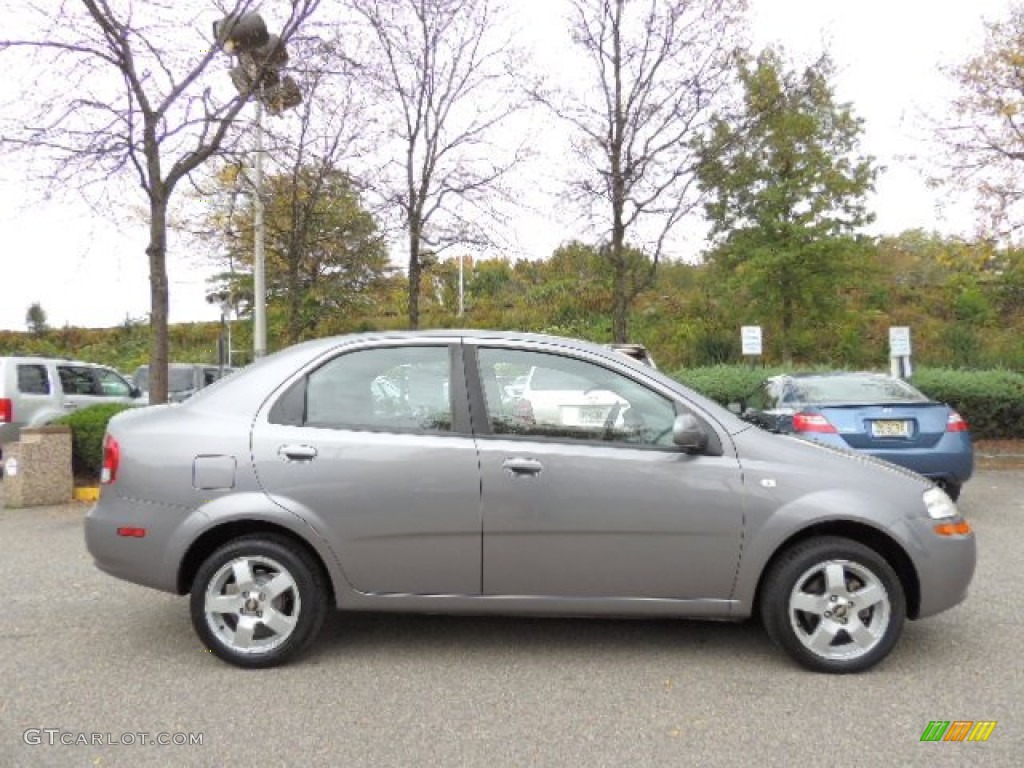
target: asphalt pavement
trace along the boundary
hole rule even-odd
[[[979,536],[980,562],[969,600],[947,613],[908,625],[893,655],[869,673],[840,677],[809,673],[795,666],[769,642],[758,625],[687,622],[474,618],[345,614],[332,615],[311,652],[285,668],[247,672],[227,666],[203,649],[192,631],[186,600],[114,580],[94,569],[81,537],[85,504],[22,510],[0,509],[0,766],[373,766],[587,766],[966,766],[1024,765],[1024,666],[1018,645],[1024,636],[1022,533],[1024,529],[1024,470],[980,471],[964,489],[961,505]],[[997,721],[986,743],[920,742],[923,731],[931,721]]]

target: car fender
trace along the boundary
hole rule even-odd
[[[757,589],[765,569],[775,556],[789,541],[801,538],[814,526],[833,524],[850,524],[860,526],[888,539],[909,556],[907,543],[894,536],[895,523],[906,516],[895,504],[879,504],[879,499],[856,489],[838,487],[812,491],[774,508],[768,493],[752,493],[748,501],[744,539],[733,597],[736,602],[734,612],[738,617],[751,615]]]
[[[291,500],[278,500],[262,492],[254,491],[223,496],[213,499],[199,507],[189,520],[194,520],[195,524],[180,526],[168,550],[177,553],[178,563],[183,562],[187,552],[197,540],[209,532],[227,524],[241,522],[259,522],[272,524],[284,528],[311,547],[326,568],[337,595],[351,588],[345,577],[338,557],[323,534],[326,525],[316,514]]]

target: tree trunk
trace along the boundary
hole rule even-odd
[[[628,264],[625,254],[625,227],[623,223],[623,214],[625,194],[620,173],[614,184],[613,215],[611,258],[613,269],[613,293],[612,322],[613,340],[616,344],[629,342],[628,329],[628,315],[632,298],[628,278]],[[615,167],[619,166],[616,160]]]
[[[621,258],[614,262],[613,285],[613,314],[612,318],[613,324],[613,342],[618,343],[625,343],[629,341],[628,324],[628,317],[630,302],[628,294],[626,266]]]
[[[415,223],[411,223],[409,238],[409,268],[408,275],[409,281],[408,294],[408,307],[409,329],[416,330],[419,326],[419,306],[421,275],[419,226]]]
[[[149,367],[149,404],[159,404],[167,402],[168,392],[168,334],[169,296],[166,264],[167,232],[166,228],[168,199],[163,189],[154,189],[150,197],[150,241],[146,251],[149,261],[151,292],[151,312],[150,317],[151,339]]]
[[[303,329],[302,306],[302,293],[300,283],[300,255],[294,247],[288,258],[288,307],[287,332],[289,345],[299,343]]]

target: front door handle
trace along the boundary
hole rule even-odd
[[[507,471],[514,476],[535,476],[540,474],[544,466],[538,460],[521,457],[514,457],[505,459],[502,466]]]
[[[315,447],[309,445],[293,444],[279,446],[278,454],[281,458],[287,461],[300,462],[308,462],[313,460],[317,455],[317,451]]]

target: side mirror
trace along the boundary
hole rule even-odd
[[[699,453],[706,449],[708,441],[707,434],[695,417],[688,412],[677,416],[673,424],[673,442],[686,453]]]
[[[136,386],[132,386],[130,390],[130,394],[131,398],[136,399],[140,398],[142,395],[142,390]]]
[[[742,416],[742,415],[746,410],[746,405],[744,401],[740,401],[738,402],[732,402],[728,403],[727,408],[730,412],[738,416]]]

